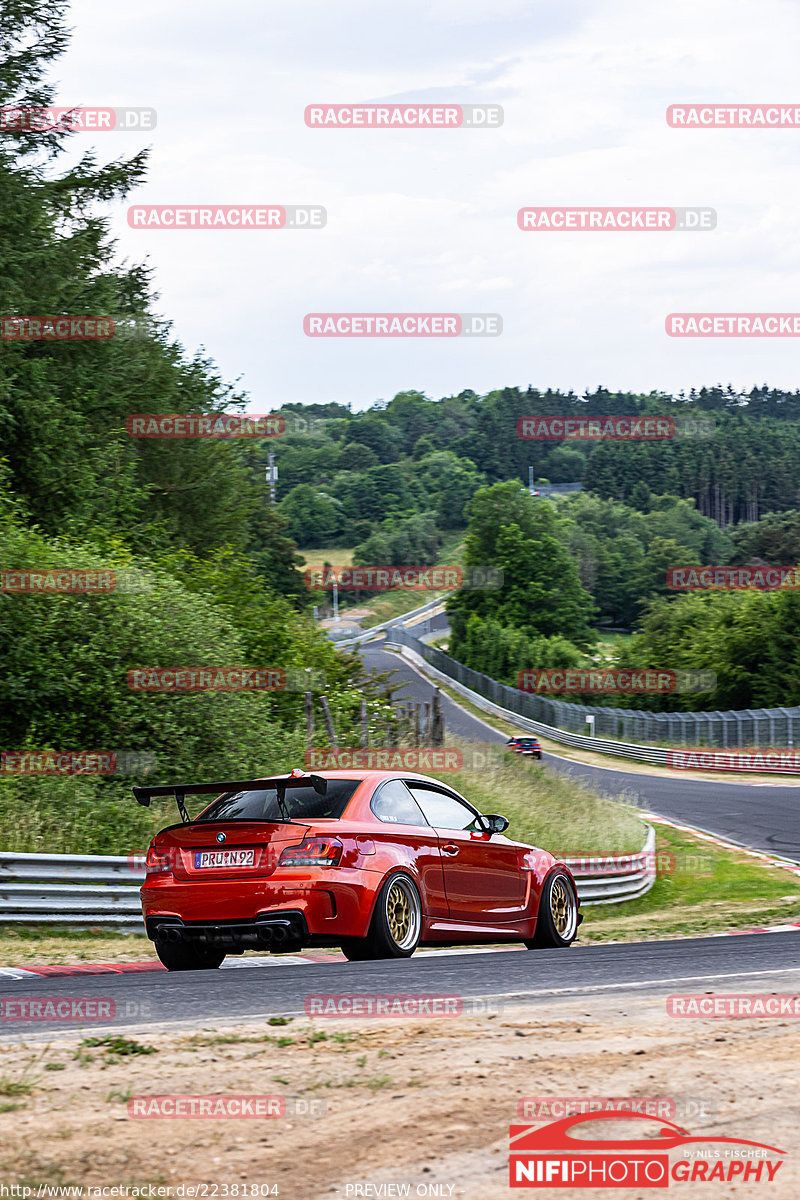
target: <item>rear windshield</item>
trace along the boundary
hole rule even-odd
[[[217,821],[252,820],[282,820],[286,817],[296,820],[313,819],[339,819],[359,784],[360,780],[337,779],[328,781],[325,796],[318,794],[310,782],[287,786],[283,806],[283,814],[278,804],[275,787],[226,793],[215,801],[195,818],[194,823]]]

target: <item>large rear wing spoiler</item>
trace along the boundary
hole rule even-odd
[[[318,794],[325,795],[327,788],[327,781],[321,776],[313,774],[307,775],[301,772],[293,772],[289,775],[251,780],[224,781],[204,783],[145,786],[133,786],[132,790],[137,803],[148,808],[153,797],[175,796],[180,815],[185,824],[190,820],[185,807],[184,799],[187,794],[219,796],[229,792],[252,790],[262,790],[272,787],[276,788],[278,803],[282,807],[287,786],[297,787],[312,786]]]

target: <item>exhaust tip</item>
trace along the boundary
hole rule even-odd
[[[156,938],[160,941],[175,943],[181,941],[182,937],[181,930],[177,927],[166,925],[160,925],[156,931]]]
[[[287,940],[288,932],[284,926],[276,926],[272,932],[272,935],[276,943],[283,943]]]
[[[273,931],[271,927],[267,926],[262,926],[258,932],[259,939],[263,942],[270,943],[273,939]]]

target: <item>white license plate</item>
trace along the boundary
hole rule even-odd
[[[195,868],[225,868],[254,866],[254,849],[227,849],[225,850],[214,850],[195,853]]]

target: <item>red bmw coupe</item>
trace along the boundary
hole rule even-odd
[[[133,788],[138,803],[148,806],[152,797],[175,795],[182,821],[159,832],[150,845],[141,896],[147,933],[168,970],[216,969],[227,955],[250,948],[287,952],[311,945],[340,947],[349,960],[411,956],[418,945],[518,941],[529,947],[569,947],[581,921],[575,881],[568,867],[546,852],[502,836],[509,822],[500,815],[483,815],[454,790],[425,775],[372,770],[336,770],[314,775],[296,769],[290,775],[257,780]],[[216,798],[192,819],[185,808],[185,795],[211,795]]]

